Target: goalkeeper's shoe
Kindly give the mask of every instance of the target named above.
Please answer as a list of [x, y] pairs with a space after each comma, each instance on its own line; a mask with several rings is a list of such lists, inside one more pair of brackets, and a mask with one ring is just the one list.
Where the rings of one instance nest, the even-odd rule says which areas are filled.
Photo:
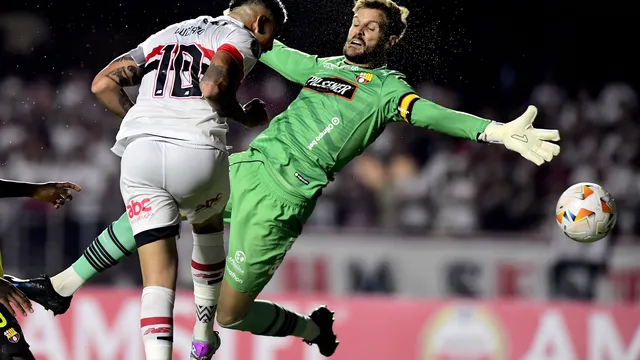
[[46, 310], [50, 310], [56, 315], [64, 314], [70, 307], [72, 296], [65, 297], [57, 293], [53, 287], [50, 278], [46, 275], [42, 275], [42, 277], [31, 279], [20, 279], [10, 275], [4, 275], [4, 279], [8, 281], [21, 291], [31, 300], [43, 306]]
[[479, 135], [478, 140], [493, 143], [499, 143], [504, 145], [508, 149], [518, 153], [523, 157], [539, 166], [545, 162], [549, 162], [560, 153], [560, 146], [550, 141], [560, 141], [560, 135], [558, 130], [537, 129], [532, 126], [533, 122], [537, 114], [537, 108], [533, 106], [529, 106], [525, 113], [516, 119], [506, 124], [495, 122], [490, 123], [486, 128], [483, 133]]
[[192, 339], [192, 344], [191, 349], [190, 360], [210, 360], [220, 346], [221, 344], [220, 338], [218, 332], [214, 331], [215, 338], [213, 343], [203, 342]]
[[310, 317], [319, 328], [320, 332], [316, 338], [310, 341], [304, 340], [303, 341], [310, 345], [315, 344], [318, 346], [320, 353], [326, 357], [330, 357], [335, 351], [339, 343], [336, 335], [333, 330], [334, 318], [334, 312], [330, 311], [326, 306], [320, 306], [311, 313]]

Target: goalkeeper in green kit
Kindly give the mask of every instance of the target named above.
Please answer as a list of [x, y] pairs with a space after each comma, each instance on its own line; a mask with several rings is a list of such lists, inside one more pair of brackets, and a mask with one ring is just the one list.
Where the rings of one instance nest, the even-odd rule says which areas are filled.
[[[332, 355], [338, 344], [333, 329], [333, 314], [325, 307], [318, 308], [309, 316], [303, 316], [271, 302], [255, 299], [269, 281], [302, 230], [324, 188], [342, 168], [371, 145], [389, 123], [404, 122], [455, 137], [484, 142], [501, 144], [538, 165], [552, 160], [560, 152], [560, 147], [550, 142], [559, 140], [559, 131], [535, 129], [531, 126], [536, 114], [536, 107], [529, 107], [523, 115], [511, 122], [502, 124], [445, 108], [419, 97], [403, 79], [404, 75], [385, 67], [388, 53], [400, 40], [405, 32], [408, 10], [389, 0], [358, 0], [355, 5], [352, 25], [349, 29], [343, 56], [325, 58], [309, 55], [276, 43], [273, 50], [263, 55], [260, 60], [289, 80], [304, 87], [286, 111], [273, 119], [268, 128], [254, 140], [246, 151], [232, 155], [230, 161], [231, 196], [224, 219], [231, 224], [228, 254], [224, 279], [218, 301], [217, 318], [220, 326], [266, 336], [298, 336], [309, 344], [316, 343], [324, 356]], [[135, 243], [126, 213], [99, 236], [80, 259], [66, 270], [55, 276], [14, 282], [28, 297], [59, 314], [68, 309], [72, 295], [90, 278], [122, 261], [135, 250]]]

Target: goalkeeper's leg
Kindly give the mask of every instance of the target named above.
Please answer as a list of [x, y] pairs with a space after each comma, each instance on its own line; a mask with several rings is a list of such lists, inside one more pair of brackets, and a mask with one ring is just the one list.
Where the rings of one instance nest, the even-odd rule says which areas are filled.
[[230, 202], [234, 206], [230, 221], [238, 226], [232, 226], [230, 230], [229, 247], [224, 277], [217, 309], [217, 318], [219, 325], [225, 328], [250, 332], [256, 335], [277, 337], [294, 336], [301, 338], [309, 344], [316, 344], [323, 355], [328, 356], [332, 355], [338, 345], [333, 329], [333, 314], [325, 307], [318, 308], [309, 316], [302, 315], [272, 302], [255, 299], [269, 281], [302, 229], [302, 225], [313, 209], [313, 204], [306, 200], [288, 197], [284, 191], [276, 195], [277, 185], [268, 186], [261, 163], [257, 162], [233, 164], [230, 173], [235, 189], [231, 194]]
[[[217, 319], [220, 326], [225, 328], [250, 332], [256, 335], [276, 337], [294, 336], [300, 338], [310, 345], [316, 344], [321, 354], [328, 357], [334, 353], [338, 344], [333, 328], [334, 319], [333, 314], [327, 307], [322, 306], [313, 311], [309, 316], [302, 315], [270, 301], [256, 300], [257, 296], [269, 281], [284, 256], [286, 250], [293, 240], [290, 236], [279, 243], [282, 247], [273, 242], [272, 238], [246, 237], [255, 240], [232, 244], [234, 240], [232, 228], [228, 259], [217, 309]], [[263, 240], [262, 246], [255, 246]], [[235, 229], [243, 229], [246, 227], [235, 227]]]
[[40, 304], [47, 309], [53, 311], [56, 315], [65, 313], [70, 305], [72, 295], [86, 283], [98, 274], [120, 263], [137, 250], [136, 244], [126, 212], [116, 221], [111, 224], [97, 237], [93, 241], [78, 260], [62, 272], [52, 277], [45, 276], [40, 278], [22, 280], [8, 275], [4, 277], [14, 284], [32, 300]]

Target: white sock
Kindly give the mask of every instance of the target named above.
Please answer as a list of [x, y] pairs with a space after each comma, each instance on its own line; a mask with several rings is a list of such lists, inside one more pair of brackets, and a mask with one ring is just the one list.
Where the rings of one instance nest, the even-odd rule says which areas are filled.
[[72, 295], [80, 289], [84, 285], [84, 281], [75, 271], [72, 266], [71, 266], [66, 269], [60, 273], [50, 278], [52, 284], [54, 289], [59, 295], [67, 297]]
[[193, 331], [193, 339], [211, 344], [214, 338], [213, 328], [216, 309], [220, 292], [221, 282], [223, 278], [226, 254], [225, 254], [223, 232], [209, 234], [193, 234], [194, 245], [192, 254], [191, 269], [194, 286], [194, 293], [196, 312], [196, 322]]
[[142, 296], [141, 316], [140, 325], [146, 356], [146, 360], [171, 360], [173, 349], [173, 313], [175, 297], [175, 293], [172, 289], [156, 286], [148, 286], [143, 289]]
[[320, 330], [318, 326], [314, 321], [309, 318], [308, 319], [308, 320], [302, 336], [305, 340], [311, 341], [315, 339], [319, 336], [320, 332]]

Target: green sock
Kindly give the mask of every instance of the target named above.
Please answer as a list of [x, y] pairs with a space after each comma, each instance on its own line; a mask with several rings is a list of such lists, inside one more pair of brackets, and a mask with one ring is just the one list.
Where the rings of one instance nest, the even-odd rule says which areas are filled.
[[129, 220], [125, 212], [119, 219], [110, 225], [97, 237], [93, 241], [78, 260], [72, 266], [76, 273], [86, 282], [96, 275], [118, 264], [131, 255], [138, 249], [134, 238]]
[[311, 340], [318, 336], [319, 330], [317, 326], [309, 317], [301, 315], [286, 309], [279, 305], [268, 301], [256, 300], [253, 305], [250, 311], [244, 319], [236, 323], [222, 326], [226, 328], [250, 332], [255, 335], [278, 337], [293, 336]]
[[73, 295], [81, 286], [99, 273], [104, 271], [116, 265], [121, 262], [137, 250], [136, 244], [126, 212], [118, 220], [114, 222], [97, 237], [93, 241], [78, 260], [70, 267], [59, 274], [52, 277], [51, 280], [54, 288], [60, 295], [67, 296]]

